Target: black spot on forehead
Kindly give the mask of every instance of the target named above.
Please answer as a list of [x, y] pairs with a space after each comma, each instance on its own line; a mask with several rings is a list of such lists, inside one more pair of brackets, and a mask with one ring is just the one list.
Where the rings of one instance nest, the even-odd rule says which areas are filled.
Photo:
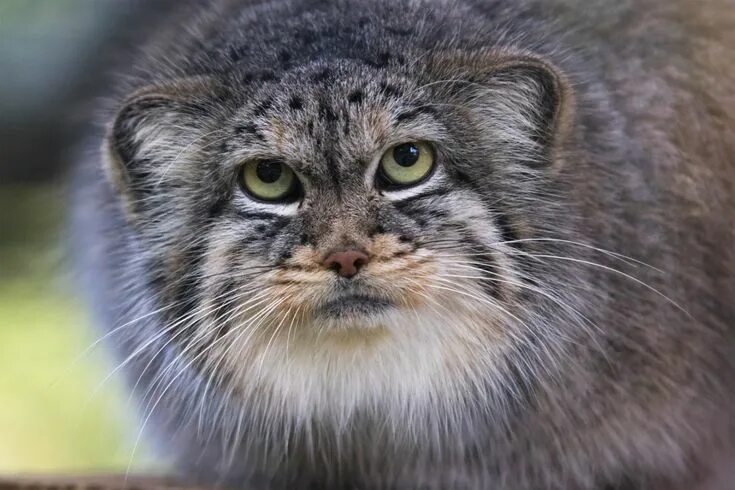
[[400, 97], [402, 93], [396, 86], [389, 83], [385, 81], [380, 83], [380, 88], [383, 93], [389, 98]]
[[235, 126], [235, 132], [238, 136], [244, 133], [249, 133], [251, 134], [257, 131], [257, 129], [255, 125], [251, 123], [246, 123], [242, 124], [239, 124]]
[[323, 120], [329, 122], [333, 122], [337, 120], [337, 116], [334, 110], [326, 100], [323, 99], [319, 101], [319, 117]]
[[273, 100], [270, 98], [266, 98], [266, 99], [258, 103], [253, 110], [253, 114], [257, 117], [261, 117], [271, 108], [273, 104]]
[[337, 163], [333, 155], [330, 153], [325, 155], [325, 159], [330, 179], [333, 186], [336, 191], [338, 196], [341, 196], [342, 190], [340, 185], [340, 181], [339, 172], [337, 167]]
[[312, 76], [312, 80], [316, 82], [322, 82], [326, 81], [330, 79], [332, 74], [331, 70], [328, 68], [324, 68]]
[[373, 59], [369, 59], [365, 60], [365, 63], [375, 68], [383, 68], [387, 67], [391, 60], [392, 56], [390, 52], [385, 51], [380, 53]]
[[289, 108], [295, 111], [298, 111], [302, 109], [304, 105], [302, 100], [301, 97], [295, 95], [291, 97], [289, 101]]
[[358, 89], [349, 94], [348, 98], [348, 102], [351, 104], [361, 104], [363, 100], [364, 96], [364, 94], [362, 90]]
[[250, 135], [254, 137], [260, 141], [264, 141], [265, 139], [258, 129], [256, 125], [252, 123], [246, 123], [235, 126], [235, 130], [236, 134], [241, 135]]
[[272, 81], [277, 80], [277, 76], [276, 76], [275, 72], [269, 70], [261, 72], [259, 79], [262, 81]]

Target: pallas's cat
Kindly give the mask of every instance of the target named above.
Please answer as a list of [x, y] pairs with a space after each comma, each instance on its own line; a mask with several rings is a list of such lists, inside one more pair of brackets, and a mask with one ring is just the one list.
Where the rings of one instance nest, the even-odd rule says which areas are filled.
[[733, 440], [735, 279], [735, 9], [730, 1], [548, 1], [297, 0], [262, 2], [233, 0], [181, 5], [139, 41], [144, 49], [122, 70], [101, 152], [81, 165], [77, 182], [76, 243], [97, 312], [139, 401], [142, 429], [192, 480], [250, 488], [443, 488], [532, 489], [693, 488], [714, 477]]

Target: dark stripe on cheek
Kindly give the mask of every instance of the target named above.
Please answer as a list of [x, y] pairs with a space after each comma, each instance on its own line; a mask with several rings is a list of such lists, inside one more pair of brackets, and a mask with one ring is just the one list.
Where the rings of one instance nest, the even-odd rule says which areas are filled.
[[[254, 231], [257, 236], [253, 237], [259, 241], [268, 241], [273, 239], [278, 233], [280, 229], [274, 226], [269, 225], [265, 223], [260, 223], [254, 227]], [[250, 243], [250, 239], [246, 239], [242, 245], [242, 246], [246, 246]]]
[[396, 209], [403, 210], [408, 207], [423, 199], [426, 199], [443, 196], [447, 194], [446, 190], [442, 188], [439, 188], [426, 191], [421, 193], [392, 203]]
[[[199, 304], [201, 288], [200, 269], [207, 248], [206, 244], [196, 244], [185, 251], [182, 258], [182, 263], [178, 268], [183, 271], [181, 277], [173, 277], [170, 292], [171, 299], [175, 306], [171, 309], [174, 316], [171, 323], [175, 323], [192, 314]], [[190, 328], [192, 322], [200, 320], [194, 316], [176, 326], [171, 333], [175, 336], [182, 328]], [[186, 342], [187, 335], [179, 335], [176, 339], [180, 342]]]
[[505, 242], [515, 242], [513, 243], [508, 243], [509, 246], [516, 248], [521, 248], [521, 244], [516, 241], [520, 239], [516, 231], [509, 218], [506, 214], [500, 212], [494, 216], [497, 223], [501, 233], [502, 240]]
[[264, 212], [259, 212], [253, 211], [253, 212], [236, 209], [232, 211], [235, 216], [241, 219], [250, 221], [261, 220], [265, 220], [270, 221], [272, 226], [279, 227], [285, 226], [290, 221], [286, 218], [275, 214]]
[[456, 168], [450, 167], [444, 167], [449, 169], [448, 172], [450, 178], [460, 185], [471, 189], [475, 189], [475, 183], [471, 177], [464, 172]]
[[470, 260], [473, 262], [472, 266], [480, 269], [484, 276], [480, 282], [481, 288], [490, 296], [498, 300], [502, 299], [502, 293], [498, 279], [503, 277], [498, 267], [492, 254], [493, 250], [478, 242], [474, 237], [467, 235], [463, 240], [468, 246], [472, 255]]
[[210, 201], [209, 205], [207, 209], [207, 214], [210, 222], [214, 220], [220, 216], [226, 209], [229, 203], [232, 196], [228, 190], [224, 192], [217, 192], [216, 197]]
[[275, 261], [276, 265], [281, 265], [292, 257], [294, 251], [292, 246], [288, 246], [281, 251]]
[[509, 257], [514, 263], [518, 269], [523, 274], [520, 278], [521, 281], [538, 287], [538, 282], [533, 275], [533, 269], [531, 259], [524, 252], [526, 249], [524, 242], [518, 242], [521, 238], [507, 215], [499, 211], [495, 216], [495, 220], [500, 231], [502, 242], [512, 242], [504, 244], [522, 253], [511, 254]]

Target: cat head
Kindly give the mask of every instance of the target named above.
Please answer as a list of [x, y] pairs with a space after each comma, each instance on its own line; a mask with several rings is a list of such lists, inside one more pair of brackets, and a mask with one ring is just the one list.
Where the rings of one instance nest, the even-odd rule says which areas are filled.
[[467, 393], [460, 381], [483, 372], [489, 384], [519, 369], [508, 357], [538, 333], [529, 327], [541, 310], [559, 308], [537, 293], [553, 281], [529, 254], [550, 229], [565, 229], [555, 176], [563, 164], [564, 147], [573, 111], [572, 94], [562, 72], [543, 58], [528, 52], [501, 48], [416, 48], [405, 35], [400, 42], [356, 56], [342, 53], [338, 42], [312, 51], [273, 49], [273, 64], [263, 68], [263, 58], [245, 57], [215, 70], [157, 79], [127, 97], [110, 127], [106, 142], [108, 173], [121, 198], [151, 274], [149, 280], [177, 346], [205, 372], [232, 379], [246, 397], [265, 385], [304, 410], [318, 409], [343, 415], [355, 407], [380, 400], [455, 399]]

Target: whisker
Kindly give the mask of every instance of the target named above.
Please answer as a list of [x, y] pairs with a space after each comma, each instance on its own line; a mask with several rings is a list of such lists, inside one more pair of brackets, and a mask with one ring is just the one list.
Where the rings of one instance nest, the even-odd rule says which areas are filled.
[[644, 266], [660, 273], [665, 274], [663, 270], [643, 261], [620, 253], [582, 242], [565, 239], [560, 239], [548, 237], [542, 237], [538, 238], [532, 238], [511, 240], [495, 243], [498, 245], [504, 245], [517, 243], [534, 242], [544, 242], [561, 243], [569, 245], [575, 245], [602, 253], [608, 256], [619, 259], [625, 262]]
[[474, 270], [482, 274], [488, 274], [498, 277], [488, 278], [473, 276], [450, 274], [443, 274], [443, 277], [469, 279], [483, 281], [491, 281], [509, 284], [542, 296], [559, 306], [564, 310], [572, 314], [574, 322], [587, 334], [598, 350], [607, 361], [608, 358], [607, 353], [599, 342], [598, 338], [593, 332], [604, 332], [599, 326], [573, 306], [567, 303], [560, 298], [542, 289], [515, 281], [510, 281], [502, 278], [502, 275], [481, 269], [473, 266], [466, 263], [452, 262], [455, 266], [467, 268]]
[[[166, 326], [159, 332], [147, 340], [144, 344], [139, 346], [124, 360], [115, 367], [99, 384], [92, 393], [92, 397], [95, 397], [101, 387], [118, 372], [126, 366], [142, 353], [150, 346], [157, 342], [161, 338], [200, 313], [200, 311], [195, 311], [178, 319], [170, 325]], [[189, 327], [181, 328], [180, 332], [175, 335], [174, 338], [186, 331]], [[164, 346], [161, 351], [166, 347]]]
[[[487, 244], [488, 248], [503, 245], [509, 245], [525, 243], [544, 242], [559, 244], [578, 246], [601, 253], [610, 257], [618, 259], [631, 265], [641, 265], [665, 275], [665, 271], [641, 260], [614, 251], [590, 244], [578, 241], [548, 237], [540, 237], [536, 238], [530, 238], [498, 241]], [[465, 245], [453, 239], [438, 239], [426, 241], [418, 242], [417, 246], [422, 246], [445, 243], [446, 244], [455, 245], [458, 249]]]
[[[588, 260], [543, 253], [534, 253], [522, 251], [503, 251], [509, 255], [513, 255], [526, 256], [530, 258], [541, 259], [553, 259], [571, 262], [598, 268], [621, 276], [630, 280], [648, 289], [664, 299], [670, 304], [691, 318], [693, 318], [689, 312], [676, 302], [662, 292], [647, 283], [632, 275], [618, 269]], [[490, 252], [481, 252], [474, 251], [470, 252], [464, 252], [462, 256], [467, 257], [478, 257], [492, 255]], [[452, 250], [459, 251], [456, 247]]]
[[151, 405], [149, 410], [147, 406], [145, 411], [149, 414], [145, 418], [136, 438], [136, 439], [126, 471], [126, 476], [129, 474], [134, 456], [142, 437], [143, 432], [153, 413], [167, 392], [176, 380], [195, 362], [201, 357], [205, 355], [218, 343], [237, 330], [233, 330], [211, 344], [186, 364], [169, 382], [163, 389], [155, 402]]
[[[150, 385], [143, 398], [144, 398], [156, 387], [158, 380], [163, 380], [164, 378], [174, 367], [179, 358], [183, 358], [188, 352], [196, 347], [206, 340], [206, 339], [203, 335], [198, 338], [192, 338], [189, 342], [173, 361], [169, 363], [167, 367], [157, 375], [157, 376]], [[255, 308], [267, 301], [264, 297], [268, 295], [268, 291], [264, 291], [256, 297], [251, 298], [237, 307], [241, 310], [247, 306], [244, 310], [245, 311]], [[230, 304], [247, 295], [250, 292], [246, 292], [232, 299], [225, 305]], [[221, 308], [223, 305], [219, 305]]]
[[632, 281], [642, 286], [658, 295], [689, 317], [693, 319], [693, 316], [684, 308], [672, 299], [657, 289], [643, 281], [629, 274], [609, 266], [586, 260], [548, 254], [539, 254], [523, 253], [526, 255], [539, 259], [545, 258], [566, 261], [594, 267], [619, 275]]
[[[517, 324], [523, 328], [527, 335], [536, 337], [535, 331], [525, 322], [505, 308], [489, 298], [480, 296], [464, 289], [461, 285], [437, 278], [442, 282], [451, 286], [430, 285], [430, 287], [450, 291], [465, 296], [469, 297], [500, 311], [517, 322]], [[530, 364], [527, 359], [522, 356], [518, 358], [525, 364], [527, 370], [535, 376], [539, 376], [535, 368], [545, 366], [545, 363], [539, 362], [534, 365]], [[544, 352], [548, 359], [554, 360], [555, 364], [558, 360], [549, 349], [549, 343], [536, 343]], [[560, 337], [557, 332], [547, 330], [547, 334], [553, 337], [556, 337], [567, 342], [573, 342], [573, 340], [566, 337]], [[512, 331], [506, 331], [505, 333], [511, 336], [517, 342], [524, 343], [523, 339], [518, 338]], [[530, 351], [535, 355], [539, 352], [536, 348]], [[553, 374], [549, 369], [545, 367], [547, 374]], [[455, 289], [458, 287], [462, 289]]]
[[[71, 369], [94, 350], [98, 346], [108, 338], [121, 332], [125, 329], [148, 318], [172, 309], [185, 303], [190, 300], [186, 299], [173, 302], [130, 320], [121, 325], [114, 328], [95, 340], [73, 359], [67, 370]], [[221, 272], [197, 277], [202, 280], [206, 280], [221, 276], [231, 275], [232, 271], [229, 270]], [[272, 265], [262, 265], [243, 268], [239, 272], [250, 272], [262, 269], [272, 269]], [[147, 304], [154, 304], [157, 299], [148, 299]], [[145, 295], [141, 295], [141, 299], [146, 299]], [[175, 281], [170, 284], [175, 284], [181, 281]]]
[[[209, 314], [215, 314], [222, 309], [241, 299], [251, 293], [251, 289], [238, 294], [219, 305], [215, 304], [205, 308], [201, 308], [196, 316], [190, 315], [190, 324], [182, 328], [163, 345], [151, 358], [141, 373], [131, 391], [131, 393], [134, 393], [143, 376], [152, 364], [158, 355], [160, 355], [171, 343], [175, 341], [178, 336], [185, 332], [198, 321], [202, 319]], [[248, 299], [244, 304], [249, 304], [262, 298], [265, 294], [258, 294]], [[155, 386], [156, 380], [160, 376], [165, 376], [166, 372], [163, 372], [152, 381], [151, 386]], [[231, 293], [228, 292], [212, 299], [213, 302]], [[197, 342], [197, 338], [193, 338], [190, 342]]]
[[262, 368], [269, 349], [274, 339], [280, 330], [285, 321], [293, 308], [289, 308], [283, 315], [283, 317], [276, 328], [275, 328], [273, 333], [270, 338], [267, 344], [264, 352], [261, 358], [261, 361], [258, 369], [258, 373], [255, 379], [260, 379]]

